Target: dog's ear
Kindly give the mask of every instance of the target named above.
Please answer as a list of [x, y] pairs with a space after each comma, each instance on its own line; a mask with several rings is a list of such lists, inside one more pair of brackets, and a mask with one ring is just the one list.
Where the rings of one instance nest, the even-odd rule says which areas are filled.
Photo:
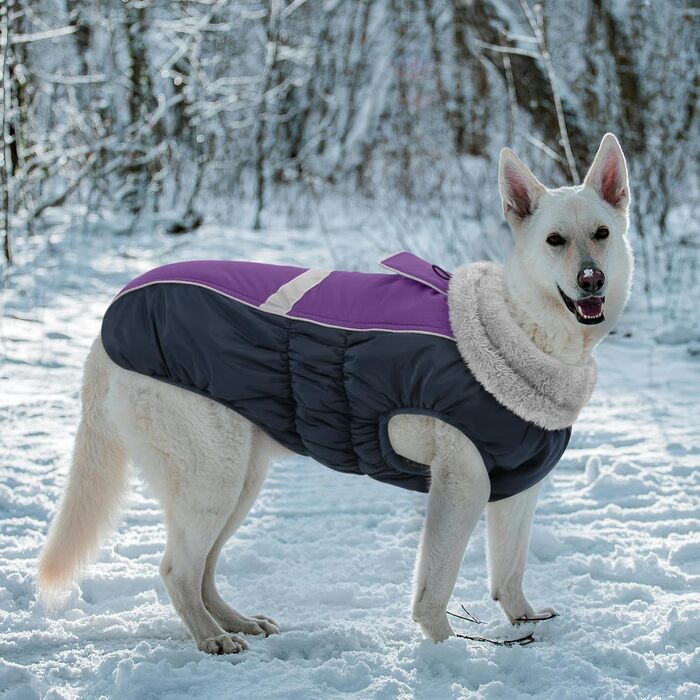
[[533, 214], [540, 198], [547, 190], [510, 148], [503, 148], [500, 154], [499, 169], [499, 183], [505, 218], [511, 225], [520, 223]]
[[592, 188], [604, 201], [619, 210], [626, 211], [629, 204], [629, 190], [626, 160], [618, 141], [612, 133], [606, 133], [602, 140], [592, 165], [584, 181], [584, 187]]

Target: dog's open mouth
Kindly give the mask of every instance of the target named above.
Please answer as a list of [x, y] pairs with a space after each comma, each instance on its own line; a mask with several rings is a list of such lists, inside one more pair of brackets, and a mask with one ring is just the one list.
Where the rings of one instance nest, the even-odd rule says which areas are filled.
[[578, 322], [585, 325], [594, 325], [605, 321], [604, 308], [605, 296], [591, 296], [581, 299], [574, 300], [569, 297], [558, 287], [559, 292], [567, 307], [576, 317]]

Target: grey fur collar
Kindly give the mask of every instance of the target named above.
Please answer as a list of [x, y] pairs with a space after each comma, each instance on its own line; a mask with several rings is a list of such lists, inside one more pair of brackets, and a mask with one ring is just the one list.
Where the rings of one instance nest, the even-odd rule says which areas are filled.
[[581, 366], [571, 366], [542, 352], [516, 323], [509, 312], [504, 296], [502, 267], [492, 263], [480, 262], [466, 265], [456, 270], [449, 284], [448, 301], [450, 320], [460, 354], [477, 381], [503, 405], [523, 419], [549, 430], [559, 429], [571, 426], [590, 397], [596, 381], [596, 365], [592, 357]]

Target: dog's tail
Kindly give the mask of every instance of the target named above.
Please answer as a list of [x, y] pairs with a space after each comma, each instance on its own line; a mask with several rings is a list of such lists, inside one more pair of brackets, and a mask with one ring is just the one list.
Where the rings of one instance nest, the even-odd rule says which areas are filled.
[[109, 385], [110, 361], [99, 338], [94, 343], [86, 361], [82, 391], [82, 417], [76, 437], [72, 464], [63, 498], [39, 558], [37, 586], [40, 598], [49, 607], [55, 607], [61, 592], [67, 590], [98, 547], [102, 538], [111, 527], [119, 511], [120, 499], [128, 479], [126, 453], [106, 415], [104, 404]]

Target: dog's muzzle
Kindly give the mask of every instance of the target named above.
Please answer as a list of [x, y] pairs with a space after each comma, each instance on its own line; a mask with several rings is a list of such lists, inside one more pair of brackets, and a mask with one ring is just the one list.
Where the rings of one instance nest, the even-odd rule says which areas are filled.
[[593, 295], [575, 300], [569, 297], [557, 286], [559, 292], [569, 311], [575, 315], [578, 322], [585, 325], [596, 325], [605, 321], [604, 310], [605, 296], [597, 296]]

